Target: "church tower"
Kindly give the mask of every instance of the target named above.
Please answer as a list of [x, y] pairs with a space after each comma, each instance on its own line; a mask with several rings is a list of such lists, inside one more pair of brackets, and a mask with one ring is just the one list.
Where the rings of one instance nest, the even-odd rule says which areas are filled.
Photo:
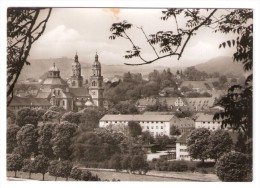
[[83, 77], [81, 75], [81, 65], [78, 60], [78, 57], [77, 52], [74, 59], [74, 62], [72, 64], [72, 75], [70, 81], [70, 87], [73, 88], [77, 88], [82, 87], [83, 83]]
[[95, 58], [95, 60], [92, 66], [92, 70], [93, 72], [91, 78], [90, 76], [90, 81], [89, 86], [90, 84], [89, 90], [89, 94], [90, 94], [95, 105], [99, 107], [103, 107], [103, 102], [104, 98], [103, 97], [103, 93], [104, 89], [102, 85], [103, 81], [103, 76], [101, 76], [101, 65], [99, 61], [98, 60], [98, 56], [96, 53]]

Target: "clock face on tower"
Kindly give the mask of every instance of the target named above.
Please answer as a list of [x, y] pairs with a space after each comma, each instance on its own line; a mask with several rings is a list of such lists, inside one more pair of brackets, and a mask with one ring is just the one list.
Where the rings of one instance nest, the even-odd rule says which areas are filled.
[[97, 93], [94, 91], [91, 92], [93, 96], [94, 95]]

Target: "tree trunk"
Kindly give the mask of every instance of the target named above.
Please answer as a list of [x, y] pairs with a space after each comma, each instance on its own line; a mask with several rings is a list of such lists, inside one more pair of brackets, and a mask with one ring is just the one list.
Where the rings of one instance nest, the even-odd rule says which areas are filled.
[[68, 181], [68, 177], [66, 177], [66, 181]]
[[17, 171], [15, 171], [15, 179], [17, 177], [16, 174]]
[[43, 177], [42, 181], [44, 181], [45, 172], [44, 174], [43, 172]]
[[55, 176], [55, 181], [57, 181], [57, 176]]
[[31, 179], [31, 172], [29, 172], [29, 179]]

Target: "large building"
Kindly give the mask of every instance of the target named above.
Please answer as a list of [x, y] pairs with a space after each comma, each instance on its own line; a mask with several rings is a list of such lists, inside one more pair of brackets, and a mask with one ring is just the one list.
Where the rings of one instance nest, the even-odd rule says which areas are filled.
[[110, 125], [114, 126], [121, 125], [127, 125], [129, 121], [134, 121], [138, 122], [141, 126], [142, 127], [142, 131], [149, 131], [153, 136], [164, 135], [170, 136], [170, 127], [174, 125], [176, 121], [176, 117], [173, 115], [105, 115], [100, 119], [99, 123], [99, 127], [106, 127]]
[[[53, 105], [62, 107], [68, 111], [78, 111], [88, 107], [103, 107], [103, 100], [104, 102], [103, 93], [104, 89], [102, 85], [103, 83], [103, 77], [101, 73], [101, 65], [98, 59], [98, 55], [96, 53], [94, 62], [92, 65], [92, 74], [89, 80], [89, 86], [84, 86], [83, 80], [83, 76], [81, 74], [81, 65], [78, 59], [77, 53], [72, 64], [72, 75], [68, 81], [63, 80], [60, 75], [60, 71], [54, 62], [53, 65], [48, 72], [47, 78], [42, 81], [39, 91], [35, 99], [28, 99], [24, 100], [23, 106], [30, 106], [33, 101], [42, 101], [37, 103], [40, 108], [40, 104], [43, 104], [46, 108], [46, 101], [49, 101], [49, 106]], [[23, 97], [19, 100], [14, 100], [11, 104], [12, 107], [17, 109], [21, 104], [16, 101], [22, 101]]]

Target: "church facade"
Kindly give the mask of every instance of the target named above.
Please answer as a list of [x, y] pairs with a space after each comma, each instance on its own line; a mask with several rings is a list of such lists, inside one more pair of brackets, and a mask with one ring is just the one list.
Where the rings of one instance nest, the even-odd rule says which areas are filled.
[[83, 77], [81, 74], [81, 65], [78, 60], [78, 56], [76, 53], [74, 60], [72, 64], [72, 74], [70, 78], [67, 82], [63, 80], [60, 76], [60, 71], [55, 64], [49, 69], [47, 78], [43, 81], [41, 85], [40, 90], [36, 98], [43, 98], [49, 100], [50, 104], [53, 105], [62, 107], [68, 111], [79, 111], [85, 108], [103, 107], [103, 103], [104, 99], [103, 94], [104, 89], [103, 86], [103, 77], [101, 73], [101, 64], [98, 59], [98, 55], [96, 53], [94, 62], [92, 65], [92, 74], [89, 79], [89, 85], [85, 86], [83, 82]]

